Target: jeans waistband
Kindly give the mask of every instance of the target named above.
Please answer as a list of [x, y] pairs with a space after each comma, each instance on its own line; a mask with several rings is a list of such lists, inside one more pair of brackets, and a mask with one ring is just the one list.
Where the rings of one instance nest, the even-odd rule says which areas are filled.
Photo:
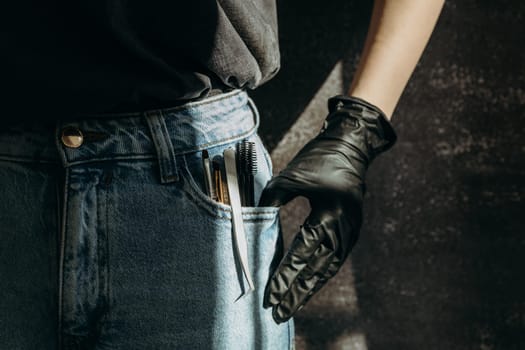
[[[121, 159], [131, 159], [158, 158], [161, 171], [161, 182], [167, 182], [177, 180], [175, 156], [181, 154], [192, 152], [244, 138], [256, 131], [259, 123], [258, 113], [252, 101], [244, 90], [236, 90], [231, 92], [192, 102], [176, 107], [135, 113], [115, 114], [102, 114], [76, 120], [58, 121], [54, 124], [30, 123], [20, 125], [0, 131], [0, 159], [8, 159], [22, 161], [51, 162], [59, 162], [65, 167], [88, 162]], [[64, 134], [66, 130], [69, 135], [73, 134], [73, 147], [64, 142]]]

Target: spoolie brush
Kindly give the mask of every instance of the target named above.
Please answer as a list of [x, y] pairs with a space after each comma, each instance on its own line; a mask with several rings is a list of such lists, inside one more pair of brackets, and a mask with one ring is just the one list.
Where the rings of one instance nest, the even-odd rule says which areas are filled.
[[249, 206], [255, 206], [254, 183], [254, 177], [257, 172], [257, 154], [255, 148], [255, 142], [247, 142], [245, 148], [246, 146], [246, 168], [247, 190], [248, 188], [247, 195], [247, 202]]

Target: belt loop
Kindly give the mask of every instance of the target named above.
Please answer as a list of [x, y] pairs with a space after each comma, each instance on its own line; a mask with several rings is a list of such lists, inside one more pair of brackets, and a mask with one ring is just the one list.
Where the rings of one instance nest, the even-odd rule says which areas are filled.
[[161, 111], [145, 111], [145, 116], [155, 147], [157, 154], [158, 162], [160, 170], [160, 177], [161, 183], [167, 183], [177, 181], [178, 179], [175, 154], [169, 133], [166, 126], [164, 117]]
[[255, 125], [254, 129], [257, 131], [259, 126], [260, 118], [258, 110], [253, 100], [248, 96], [247, 99], [249, 107], [252, 109], [254, 115], [254, 119]]

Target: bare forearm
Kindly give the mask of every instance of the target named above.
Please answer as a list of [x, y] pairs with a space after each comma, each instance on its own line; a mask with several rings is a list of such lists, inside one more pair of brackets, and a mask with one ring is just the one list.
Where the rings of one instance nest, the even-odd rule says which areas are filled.
[[372, 17], [361, 59], [348, 94], [362, 98], [379, 107], [390, 118], [405, 86], [416, 65], [431, 34], [445, 0], [375, 0]]

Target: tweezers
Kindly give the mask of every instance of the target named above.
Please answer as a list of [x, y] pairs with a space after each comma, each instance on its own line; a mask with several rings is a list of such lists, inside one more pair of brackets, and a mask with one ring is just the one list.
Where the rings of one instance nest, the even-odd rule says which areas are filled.
[[245, 277], [249, 287], [239, 299], [255, 290], [249, 267], [248, 256], [248, 249], [243, 220], [237, 173], [236, 164], [236, 153], [233, 148], [229, 148], [223, 151], [223, 156], [225, 167], [227, 185], [230, 202], [232, 209], [232, 222], [236, 253], [241, 265]]

